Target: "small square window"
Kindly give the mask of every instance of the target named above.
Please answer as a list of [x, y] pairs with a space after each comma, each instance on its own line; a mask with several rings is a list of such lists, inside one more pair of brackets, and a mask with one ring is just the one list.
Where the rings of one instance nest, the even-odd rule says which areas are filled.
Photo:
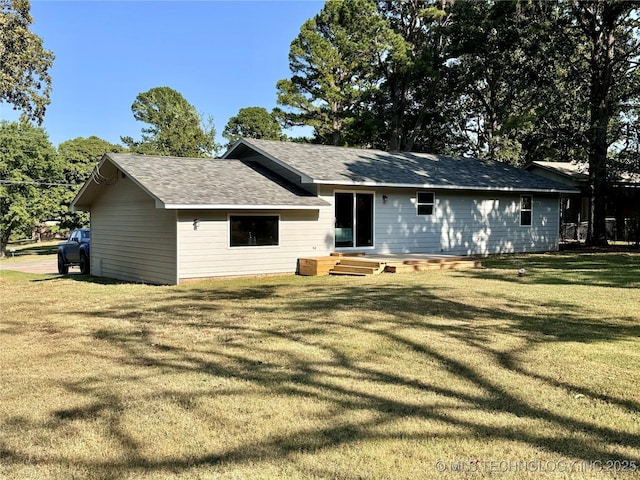
[[435, 200], [435, 196], [434, 192], [418, 192], [416, 197], [417, 201], [417, 215], [432, 215], [434, 210]]
[[532, 226], [532, 196], [528, 195], [521, 196], [520, 213], [520, 226]]

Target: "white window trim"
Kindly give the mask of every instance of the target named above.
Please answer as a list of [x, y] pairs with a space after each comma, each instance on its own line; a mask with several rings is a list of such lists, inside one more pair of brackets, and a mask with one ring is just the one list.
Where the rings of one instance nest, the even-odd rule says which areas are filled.
[[[282, 244], [281, 231], [281, 215], [274, 213], [264, 213], [227, 213], [227, 248], [235, 251], [245, 249], [251, 251], [263, 249], [280, 249]], [[232, 246], [231, 243], [231, 217], [259, 217], [257, 216], [270, 217], [277, 217], [278, 225], [278, 245]]]
[[[346, 251], [375, 250], [376, 240], [376, 192], [369, 190], [345, 190], [342, 189], [338, 190], [334, 190], [332, 195], [333, 199], [334, 216], [333, 239], [333, 247], [335, 250]], [[353, 215], [354, 223], [353, 230], [356, 231], [356, 211], [355, 194], [370, 194], [373, 196], [372, 209], [373, 207], [372, 216], [372, 227], [373, 245], [367, 246], [337, 247], [335, 244], [336, 240], [335, 233], [335, 193], [349, 193], [354, 195], [353, 210]], [[354, 245], [356, 240], [354, 236]]]
[[[430, 216], [435, 213], [436, 199], [436, 195], [435, 191], [427, 190], [417, 190], [415, 199], [416, 213], [417, 216]], [[419, 193], [428, 193], [433, 195], [433, 203], [423, 203], [419, 202]], [[419, 214], [419, 206], [432, 206], [432, 214]]]
[[[519, 224], [521, 227], [530, 228], [533, 224], [533, 195], [527, 194], [523, 195], [520, 195], [519, 214]], [[530, 212], [530, 224], [522, 224], [522, 212]], [[523, 209], [523, 198], [528, 197], [530, 198], [531, 209]]]

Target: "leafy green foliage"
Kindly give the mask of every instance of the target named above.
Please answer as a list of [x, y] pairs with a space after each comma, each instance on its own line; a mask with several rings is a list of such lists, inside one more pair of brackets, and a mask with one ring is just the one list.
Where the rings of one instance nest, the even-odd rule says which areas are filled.
[[205, 123], [194, 107], [178, 92], [168, 87], [156, 87], [138, 95], [131, 107], [135, 119], [146, 123], [150, 126], [142, 129], [142, 141], [135, 141], [130, 137], [121, 137], [122, 142], [133, 152], [142, 154], [187, 157], [206, 157], [214, 155], [219, 148], [215, 141], [215, 130], [211, 117]]
[[285, 140], [286, 136], [282, 134], [282, 129], [275, 116], [262, 107], [247, 107], [240, 109], [237, 115], [230, 118], [223, 132], [223, 136], [231, 143], [243, 137], [250, 138], [272, 140]]
[[50, 103], [51, 78], [48, 72], [53, 64], [54, 56], [51, 51], [44, 49], [41, 39], [28, 29], [33, 22], [30, 12], [30, 0], [0, 0], [0, 101], [7, 102], [22, 112], [21, 116], [22, 120], [36, 121], [40, 125], [44, 118], [46, 107]]
[[289, 57], [292, 77], [278, 82], [278, 102], [290, 110], [277, 112], [287, 124], [313, 126], [315, 142], [358, 145], [392, 150], [431, 151], [489, 158], [519, 166], [535, 160], [585, 161], [588, 157], [592, 190], [589, 243], [605, 244], [606, 192], [610, 165], [615, 164], [616, 174], [640, 171], [637, 159], [640, 103], [640, 10], [637, 2], [597, 0], [564, 2], [530, 1], [505, 2], [492, 0], [468, 2], [406, 0], [346, 0], [327, 2], [321, 12], [303, 25], [297, 38], [292, 42]]
[[59, 207], [58, 199], [61, 187], [54, 184], [64, 181], [63, 167], [44, 130], [25, 122], [21, 123], [1, 121], [0, 126], [0, 255], [4, 255], [6, 245], [13, 236], [30, 237], [35, 227], [45, 220], [53, 218]]
[[[452, 6], [451, 12], [457, 20], [448, 27], [450, 64], [447, 73], [453, 101], [457, 106], [451, 119], [457, 138], [454, 152], [499, 160], [517, 165], [536, 158], [529, 158], [531, 153], [546, 135], [541, 135], [541, 120], [550, 116], [543, 98], [560, 98], [558, 76], [555, 62], [549, 62], [547, 58], [556, 56], [552, 50], [559, 37], [554, 36], [558, 28], [557, 23], [547, 21], [558, 16], [558, 6], [552, 3], [486, 2], [459, 2]], [[574, 114], [576, 105], [570, 114]]]
[[287, 108], [275, 111], [287, 126], [306, 125], [313, 126], [317, 140], [323, 143], [342, 144], [349, 143], [349, 136], [358, 133], [353, 127], [359, 124], [359, 119], [366, 111], [364, 107], [377, 89], [377, 83], [373, 73], [373, 66], [378, 56], [389, 48], [391, 33], [377, 14], [375, 3], [370, 0], [354, 0], [350, 1], [328, 0], [320, 13], [303, 24], [299, 34], [291, 44], [289, 60], [292, 77], [278, 81], [278, 104]]
[[608, 151], [611, 144], [617, 140], [610, 137], [612, 119], [632, 106], [637, 110], [639, 103], [637, 66], [640, 59], [640, 23], [638, 19], [638, 5], [634, 2], [594, 0], [571, 3], [570, 11], [579, 30], [581, 30], [587, 46], [585, 50], [586, 57], [584, 63], [587, 67], [583, 72], [588, 84], [589, 129], [585, 132], [588, 146], [589, 171], [592, 190], [590, 220], [587, 235], [587, 242], [594, 245], [607, 245], [605, 224], [608, 165]]
[[80, 187], [91, 173], [94, 167], [104, 154], [110, 152], [121, 152], [125, 150], [121, 145], [112, 144], [95, 136], [85, 138], [80, 137], [62, 142], [58, 147], [58, 155], [64, 167], [64, 177], [69, 186], [64, 188], [61, 192], [59, 213], [60, 227], [64, 229], [70, 229], [89, 226], [89, 214], [85, 212], [76, 212], [72, 213], [68, 211], [68, 206], [78, 192]]
[[443, 113], [450, 98], [443, 82], [442, 70], [445, 66], [445, 51], [448, 44], [442, 29], [451, 22], [451, 15], [445, 10], [446, 2], [415, 0], [400, 1], [380, 0], [378, 4], [378, 13], [391, 33], [388, 50], [378, 57], [376, 73], [380, 87], [374, 106], [384, 120], [382, 145], [389, 150], [414, 150], [443, 151], [449, 132], [443, 128]]

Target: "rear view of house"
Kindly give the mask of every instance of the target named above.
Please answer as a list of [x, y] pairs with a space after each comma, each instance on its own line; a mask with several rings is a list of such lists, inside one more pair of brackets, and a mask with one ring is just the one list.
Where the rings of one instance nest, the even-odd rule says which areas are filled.
[[557, 250], [559, 238], [559, 196], [575, 190], [552, 180], [496, 162], [425, 154], [398, 153], [305, 144], [240, 139], [221, 159], [193, 159], [115, 154], [105, 155], [70, 207], [90, 211], [92, 232], [92, 271], [94, 275], [148, 283], [175, 284], [187, 279], [220, 276], [295, 272], [298, 258], [328, 255], [333, 252], [364, 252], [369, 254], [426, 253], [473, 255]]

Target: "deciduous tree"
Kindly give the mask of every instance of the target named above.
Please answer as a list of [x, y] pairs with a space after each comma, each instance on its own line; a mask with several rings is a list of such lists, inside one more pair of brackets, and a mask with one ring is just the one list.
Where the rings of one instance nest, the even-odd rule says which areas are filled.
[[[551, 2], [511, 2], [485, 1], [481, 2], [456, 2], [450, 10], [454, 18], [446, 32], [450, 45], [450, 58], [446, 69], [447, 83], [452, 109], [451, 126], [457, 137], [451, 147], [457, 153], [498, 160], [520, 165], [540, 154], [542, 145], [549, 145], [549, 133], [557, 134], [562, 111], [572, 118], [576, 117], [582, 102], [573, 102], [566, 82], [568, 62], [561, 62], [559, 41], [564, 42], [573, 55], [576, 44], [563, 26], [559, 17], [559, 5]], [[560, 109], [550, 103], [565, 100]]]
[[215, 130], [211, 117], [205, 122], [195, 108], [178, 92], [168, 87], [156, 87], [138, 95], [131, 107], [135, 119], [145, 123], [150, 126], [142, 129], [142, 137], [140, 141], [136, 141], [129, 137], [121, 137], [122, 142], [133, 152], [152, 155], [160, 155], [186, 157], [206, 157], [214, 155], [218, 151], [218, 146], [215, 142]]
[[[446, 59], [447, 38], [443, 35], [445, 26], [449, 23], [451, 16], [448, 11], [452, 0], [378, 0], [378, 13], [391, 33], [388, 51], [379, 51], [376, 66], [381, 87], [377, 102], [385, 122], [384, 133], [388, 149], [410, 151], [434, 145], [447, 134], [440, 128], [444, 107], [442, 101], [446, 94], [443, 84], [442, 72]], [[424, 132], [428, 132], [429, 139], [425, 137]]]
[[63, 167], [65, 182], [69, 185], [60, 190], [59, 209], [57, 216], [60, 221], [60, 228], [70, 229], [89, 226], [89, 214], [85, 212], [76, 212], [72, 213], [68, 211], [68, 206], [103, 155], [109, 152], [121, 152], [125, 150], [121, 145], [113, 144], [95, 136], [85, 138], [80, 137], [63, 142], [58, 145], [58, 156]]
[[51, 144], [45, 131], [26, 122], [19, 123], [2, 121], [0, 125], [0, 256], [4, 256], [7, 244], [15, 235], [30, 238], [35, 228], [44, 221], [54, 217], [59, 208], [59, 195], [57, 190], [64, 181], [63, 168], [54, 148]]
[[272, 140], [283, 140], [287, 137], [282, 133], [282, 129], [275, 115], [268, 112], [264, 107], [248, 107], [240, 109], [237, 115], [230, 118], [223, 131], [223, 135], [231, 144], [240, 138], [250, 138]]
[[626, 95], [621, 95], [625, 90], [619, 83], [625, 84], [625, 77], [633, 76], [637, 70], [640, 47], [638, 16], [638, 5], [634, 2], [629, 2], [618, 0], [587, 0], [572, 2], [571, 10], [588, 43], [585, 52], [588, 56], [588, 69], [586, 78], [589, 86], [589, 129], [587, 133], [589, 170], [591, 189], [591, 208], [587, 242], [594, 245], [606, 245], [606, 197], [608, 169], [608, 151], [612, 142], [609, 133], [611, 119], [620, 112], [622, 104], [627, 100]]
[[22, 120], [34, 121], [41, 125], [44, 118], [46, 107], [50, 103], [51, 81], [49, 70], [53, 64], [54, 56], [52, 52], [44, 48], [42, 40], [29, 29], [34, 20], [30, 14], [30, 2], [26, 0], [0, 0], [0, 101], [12, 104], [15, 110], [20, 110]]

